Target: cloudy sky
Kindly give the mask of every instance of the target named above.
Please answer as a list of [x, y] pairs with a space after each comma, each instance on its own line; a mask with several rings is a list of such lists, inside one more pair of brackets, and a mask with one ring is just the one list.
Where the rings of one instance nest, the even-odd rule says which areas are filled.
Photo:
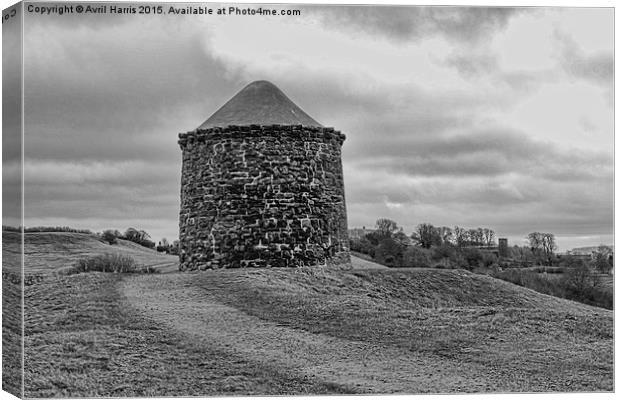
[[66, 225], [97, 230], [134, 226], [147, 230], [155, 240], [177, 238], [181, 160], [176, 134], [196, 128], [234, 94], [251, 81], [264, 79], [273, 82], [312, 117], [347, 134], [343, 155], [349, 227], [373, 226], [378, 217], [394, 218], [409, 234], [419, 222], [438, 225], [493, 228], [498, 235], [520, 245], [529, 231], [555, 232], [560, 249], [613, 242], [613, 10], [608, 8], [446, 8], [283, 5], [277, 9], [301, 9], [301, 17], [230, 16], [151, 16], [85, 15], [41, 16], [26, 13], [24, 46], [25, 108], [25, 225]]

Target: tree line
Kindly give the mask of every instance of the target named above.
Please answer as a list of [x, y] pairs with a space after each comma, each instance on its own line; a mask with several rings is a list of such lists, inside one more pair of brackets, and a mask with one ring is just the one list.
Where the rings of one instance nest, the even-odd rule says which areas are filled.
[[177, 255], [178, 253], [179, 244], [178, 239], [171, 243], [166, 238], [162, 238], [157, 244], [151, 240], [151, 236], [146, 231], [130, 227], [123, 233], [117, 230], [110, 229], [103, 231], [100, 235], [101, 239], [111, 245], [118, 243], [117, 239], [122, 239], [134, 242], [148, 248], [154, 249], [160, 252], [164, 252], [170, 254]]
[[111, 245], [116, 244], [118, 239], [122, 239], [130, 241], [141, 245], [148, 248], [155, 248], [155, 242], [151, 240], [150, 235], [146, 231], [130, 227], [123, 233], [117, 230], [110, 229], [103, 231], [101, 235], [101, 239]]
[[[507, 249], [502, 258], [497, 257], [496, 235], [493, 229], [481, 227], [473, 228], [435, 226], [429, 223], [420, 223], [409, 236], [395, 221], [385, 218], [381, 218], [376, 221], [376, 229], [360, 238], [351, 239], [351, 250], [368, 255], [378, 262], [391, 266], [411, 266], [468, 267], [500, 265], [505, 267], [516, 266], [524, 267], [537, 265], [548, 266], [570, 266], [566, 256], [559, 256], [555, 254], [557, 247], [554, 233], [533, 232], [526, 235], [527, 245], [521, 246], [515, 245]], [[608, 246], [601, 246], [592, 256], [591, 266], [602, 273], [609, 273], [612, 266], [610, 259], [613, 252]]]
[[407, 235], [404, 231], [395, 221], [385, 218], [381, 218], [376, 221], [376, 229], [363, 237], [351, 240], [351, 250], [366, 254], [379, 262], [389, 266], [416, 267], [427, 267], [434, 266], [448, 268], [473, 268], [477, 266], [488, 266], [497, 262], [497, 256], [484, 250], [495, 246], [495, 232], [489, 228], [478, 228], [468, 229], [457, 226], [453, 228], [443, 226], [437, 227], [429, 223], [419, 224], [411, 234]]

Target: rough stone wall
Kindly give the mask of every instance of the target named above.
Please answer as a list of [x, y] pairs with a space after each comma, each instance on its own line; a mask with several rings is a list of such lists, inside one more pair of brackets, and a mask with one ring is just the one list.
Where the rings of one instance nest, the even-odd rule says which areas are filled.
[[341, 146], [346, 137], [332, 128], [272, 125], [268, 126], [249, 125], [191, 131], [178, 136], [183, 155], [180, 222], [180, 270], [246, 267], [291, 267], [311, 265], [350, 264], [349, 248], [341, 155]]

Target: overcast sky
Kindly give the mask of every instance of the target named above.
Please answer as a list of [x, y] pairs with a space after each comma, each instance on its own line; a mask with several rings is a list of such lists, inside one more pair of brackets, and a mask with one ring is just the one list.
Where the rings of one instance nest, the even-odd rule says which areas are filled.
[[294, 5], [277, 7], [303, 10], [299, 17], [224, 16], [47, 16], [25, 15], [25, 67], [26, 225], [65, 225], [94, 229], [138, 227], [147, 230], [155, 240], [177, 238], [181, 163], [177, 134], [197, 127], [250, 81], [265, 79], [274, 83], [313, 118], [348, 135], [342, 151], [349, 227], [371, 227], [379, 216], [396, 220], [409, 234], [418, 223], [471, 227], [490, 227], [513, 244], [522, 244], [527, 232], [555, 232], [560, 249], [613, 242], [613, 9], [535, 8], [307, 7]]

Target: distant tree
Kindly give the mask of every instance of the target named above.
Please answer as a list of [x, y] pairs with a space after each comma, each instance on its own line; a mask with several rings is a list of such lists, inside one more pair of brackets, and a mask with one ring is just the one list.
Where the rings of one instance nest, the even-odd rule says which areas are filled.
[[101, 237], [104, 241], [111, 245], [116, 244], [117, 242], [117, 236], [113, 230], [106, 230], [102, 233]]
[[599, 284], [600, 282], [599, 278], [587, 264], [581, 260], [577, 259], [574, 261], [575, 265], [563, 274], [563, 281], [571, 297], [581, 301], [591, 297], [594, 290]]
[[478, 227], [472, 230], [473, 231], [474, 241], [473, 245], [476, 246], [484, 246], [485, 244], [485, 237], [483, 228]]
[[532, 232], [528, 234], [527, 239], [529, 243], [530, 249], [533, 255], [539, 259], [541, 258], [542, 251], [543, 245], [543, 234], [539, 232]]
[[381, 218], [376, 221], [376, 232], [380, 234], [381, 236], [386, 237], [391, 237], [398, 230], [398, 226], [396, 222], [392, 220], [385, 218]]
[[414, 242], [416, 242], [420, 246], [424, 248], [429, 248], [433, 245], [437, 245], [441, 244], [441, 238], [440, 234], [436, 228], [432, 224], [428, 223], [422, 223], [417, 226], [415, 231], [411, 236]]
[[129, 227], [125, 232], [123, 236], [126, 240], [134, 241], [138, 241], [143, 239], [142, 238], [140, 231], [132, 227]]
[[[386, 237], [381, 234], [381, 233], [377, 231], [373, 231], [365, 235], [362, 239], [368, 241], [368, 242], [373, 249], [377, 246], [380, 244], [378, 243]], [[369, 254], [371, 253], [367, 253], [365, 254]]]
[[464, 247], [467, 243], [467, 234], [465, 229], [458, 226], [455, 226], [454, 230], [453, 231], [453, 240], [456, 246], [459, 247]]
[[405, 234], [402, 228], [398, 231], [399, 232], [394, 233], [393, 238], [395, 241], [401, 245], [406, 246], [410, 246], [411, 242], [410, 238]]
[[158, 245], [156, 248], [157, 251], [160, 252], [170, 253], [170, 250], [171, 246], [167, 239], [166, 238], [162, 238], [158, 244]]
[[536, 257], [538, 262], [550, 265], [552, 261], [552, 257], [554, 252], [557, 248], [554, 234], [550, 233], [533, 232], [528, 234], [527, 238], [529, 242], [531, 251]]
[[350, 242], [350, 247], [352, 251], [356, 251], [361, 253], [370, 255], [371, 257], [374, 256], [374, 251], [377, 244], [378, 246], [378, 239], [374, 245], [370, 240], [375, 238], [371, 235], [369, 239], [368, 234], [358, 239], [352, 239]]
[[493, 230], [488, 228], [484, 228], [483, 231], [484, 239], [486, 247], [487, 246], [493, 246], [495, 242], [494, 243], [495, 234]]
[[448, 227], [443, 226], [436, 229], [440, 238], [440, 244], [447, 244], [452, 242], [453, 234], [452, 229]]
[[180, 250], [180, 243], [178, 240], [174, 240], [171, 246], [170, 247], [170, 254], [174, 255], [178, 255]]
[[146, 231], [137, 229], [130, 227], [125, 231], [124, 235], [124, 239], [131, 241], [146, 247], [153, 248], [155, 247], [155, 243], [150, 240], [150, 235]]
[[554, 234], [550, 233], [543, 233], [542, 236], [542, 243], [543, 251], [547, 259], [551, 259], [553, 255], [555, 250], [557, 250], [557, 246], [555, 242], [555, 238]]
[[382, 240], [379, 244], [376, 249], [374, 258], [379, 262], [389, 266], [397, 267], [402, 266], [403, 258], [403, 254], [407, 246], [402, 245], [392, 238], [388, 237]]
[[522, 246], [514, 245], [510, 250], [510, 254], [513, 259], [523, 262], [527, 262], [534, 261], [535, 258], [530, 248], [526, 246]]
[[594, 266], [600, 273], [609, 274], [613, 266], [613, 265], [610, 259], [613, 253], [612, 249], [608, 246], [600, 245], [594, 255], [594, 263], [593, 261]]

